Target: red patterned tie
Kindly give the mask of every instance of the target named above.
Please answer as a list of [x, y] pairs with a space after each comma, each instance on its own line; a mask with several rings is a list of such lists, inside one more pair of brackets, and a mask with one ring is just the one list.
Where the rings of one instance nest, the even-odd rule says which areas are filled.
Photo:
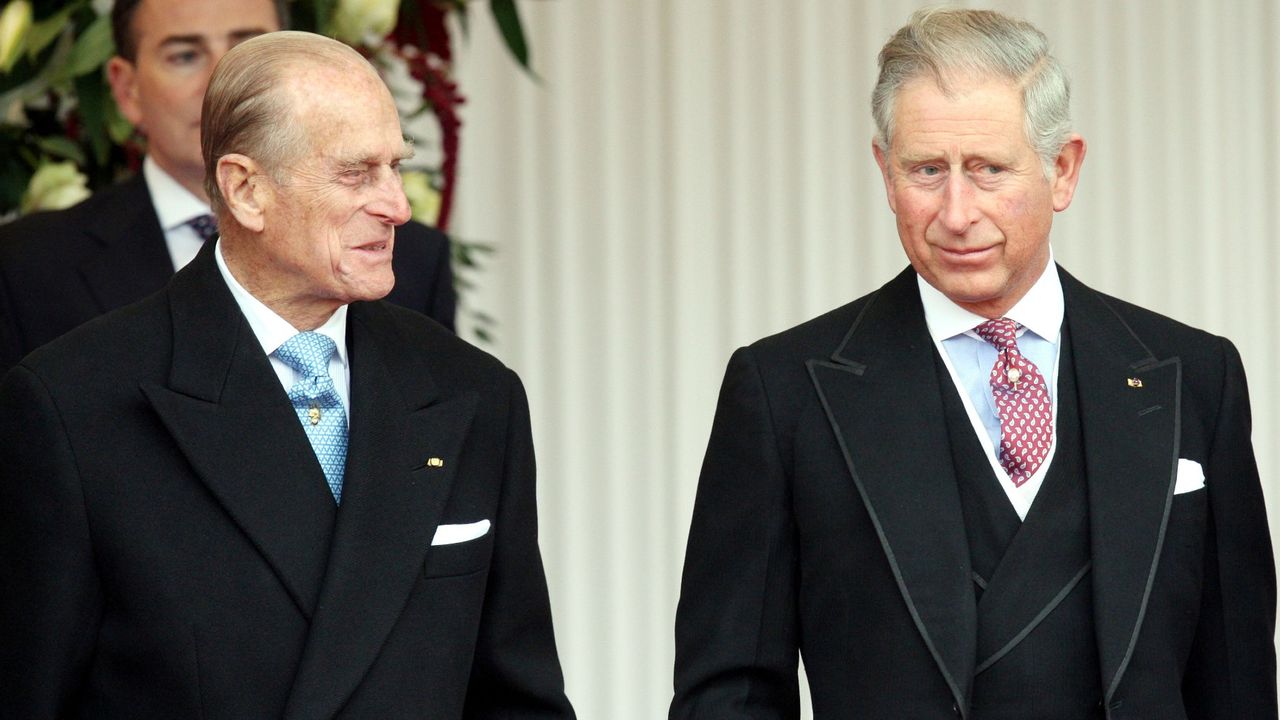
[[1051, 446], [1053, 437], [1052, 406], [1044, 377], [1033, 363], [1022, 355], [1017, 347], [1016, 338], [1020, 325], [1006, 318], [987, 321], [974, 329], [979, 336], [996, 347], [998, 354], [990, 376], [991, 387], [1001, 425], [1000, 463], [1018, 488], [1029, 479], [1044, 462]]

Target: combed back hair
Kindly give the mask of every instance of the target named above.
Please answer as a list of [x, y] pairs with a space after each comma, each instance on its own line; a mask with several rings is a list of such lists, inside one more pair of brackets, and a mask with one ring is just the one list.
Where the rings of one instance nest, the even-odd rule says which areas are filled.
[[219, 63], [211, 77], [205, 94], [201, 120], [201, 147], [205, 170], [205, 188], [214, 212], [220, 214], [225, 202], [217, 185], [216, 170], [218, 159], [234, 152], [252, 158], [279, 180], [284, 169], [303, 152], [308, 149], [304, 130], [294, 117], [291, 94], [283, 88], [286, 75], [293, 69], [325, 67], [342, 71], [360, 72], [362, 68], [376, 79], [376, 72], [362, 56], [341, 42], [306, 32], [282, 31], [262, 35], [249, 39], [231, 49]]
[[950, 8], [929, 8], [918, 11], [889, 40], [879, 53], [879, 76], [872, 95], [872, 113], [877, 132], [875, 142], [887, 154], [893, 139], [895, 103], [900, 91], [909, 82], [922, 76], [932, 79], [943, 93], [949, 95], [956, 80], [1001, 78], [1013, 83], [1021, 91], [1024, 113], [1024, 132], [1041, 160], [1047, 177], [1051, 177], [1055, 161], [1071, 132], [1069, 82], [1061, 63], [1049, 53], [1046, 36], [1031, 24], [993, 11]]
[[[111, 11], [111, 28], [117, 55], [132, 63], [136, 61], [138, 41], [132, 25], [137, 9], [144, 0], [114, 0]], [[278, 23], [280, 28], [288, 28], [290, 20], [288, 9], [287, 0], [272, 0]], [[186, 2], [190, 0], [172, 0], [178, 2]]]

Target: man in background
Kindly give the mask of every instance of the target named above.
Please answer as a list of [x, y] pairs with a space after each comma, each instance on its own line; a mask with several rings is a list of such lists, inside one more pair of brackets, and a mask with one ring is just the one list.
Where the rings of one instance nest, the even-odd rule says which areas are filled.
[[[32, 350], [93, 317], [140, 299], [162, 288], [175, 271], [186, 265], [217, 230], [203, 186], [204, 169], [200, 152], [200, 108], [206, 84], [218, 61], [230, 48], [246, 39], [287, 25], [285, 0], [117, 0], [111, 14], [117, 53], [107, 64], [108, 78], [121, 113], [147, 138], [147, 152], [142, 172], [67, 210], [35, 214], [0, 226], [0, 373]], [[439, 232], [412, 221], [397, 229], [396, 285], [387, 299], [423, 313], [453, 330], [455, 303], [448, 239]]]
[[251, 38], [230, 51], [211, 79], [201, 122], [207, 189], [222, 230], [162, 291], [72, 331], [26, 356], [0, 384], [0, 718], [409, 719], [441, 720], [569, 719], [538, 544], [533, 453], [525, 391], [514, 372], [419, 314], [381, 300], [396, 282], [391, 259], [409, 212], [398, 168], [409, 153], [392, 97], [370, 64], [342, 43], [306, 33], [283, 32]]
[[1231, 342], [1094, 291], [1054, 264], [1050, 244], [1052, 216], [1070, 205], [1085, 155], [1085, 141], [1070, 129], [1068, 79], [1040, 30], [989, 10], [937, 9], [920, 11], [883, 46], [872, 106], [877, 132], [872, 148], [910, 267], [871, 295], [734, 353], [727, 370], [698, 488], [677, 615], [674, 720], [794, 718], [799, 714], [797, 659], [802, 655], [817, 720], [968, 717], [979, 720], [1277, 718], [1274, 559], [1251, 441], [1249, 403], [1241, 360]]

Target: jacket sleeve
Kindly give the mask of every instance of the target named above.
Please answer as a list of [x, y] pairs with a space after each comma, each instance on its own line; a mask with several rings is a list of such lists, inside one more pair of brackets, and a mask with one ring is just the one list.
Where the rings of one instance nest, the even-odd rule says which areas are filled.
[[92, 551], [89, 523], [71, 443], [55, 402], [39, 378], [24, 366], [15, 367], [0, 381], [0, 639], [0, 718], [57, 718], [71, 715], [92, 653], [102, 602]]
[[740, 349], [731, 358], [722, 387], [699, 482], [687, 547], [676, 624], [675, 694], [669, 713], [671, 720], [734, 720], [791, 719], [799, 717], [797, 589], [797, 551], [787, 474], [781, 456], [768, 396], [750, 349]]
[[1244, 371], [1237, 350], [1224, 338], [1222, 349], [1225, 370], [1219, 410], [1205, 479], [1210, 510], [1201, 608], [1192, 655], [1188, 664], [1184, 692], [1190, 718], [1277, 718], [1277, 682], [1274, 638], [1277, 595], [1274, 560], [1259, 475], [1250, 438], [1251, 417]]
[[519, 379], [512, 372], [506, 443], [506, 462], [499, 508], [493, 525], [495, 541], [464, 714], [467, 720], [496, 720], [512, 718], [535, 720], [569, 720], [576, 717], [564, 692], [564, 684], [555, 642], [547, 587], [539, 550], [535, 485], [535, 467], [527, 400]]

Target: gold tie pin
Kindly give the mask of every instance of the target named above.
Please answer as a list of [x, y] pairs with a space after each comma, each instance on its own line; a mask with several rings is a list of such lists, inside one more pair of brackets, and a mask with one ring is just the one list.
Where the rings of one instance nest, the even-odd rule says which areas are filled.
[[315, 426], [320, 422], [322, 415], [320, 408], [316, 404], [312, 404], [308, 410], [308, 417], [311, 425]]

